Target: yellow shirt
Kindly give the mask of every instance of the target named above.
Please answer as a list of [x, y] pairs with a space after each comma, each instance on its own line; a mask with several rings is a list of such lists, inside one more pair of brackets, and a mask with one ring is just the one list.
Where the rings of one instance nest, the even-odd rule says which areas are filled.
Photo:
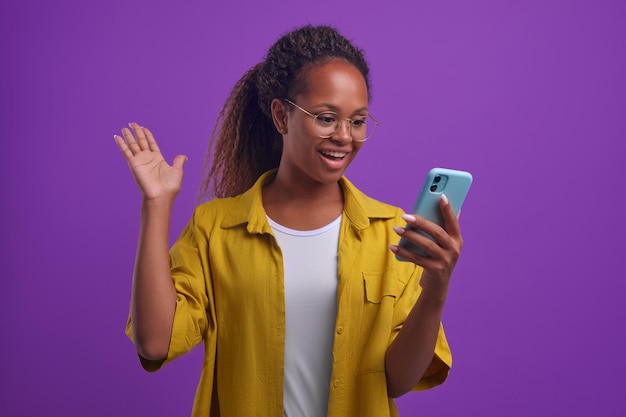
[[[268, 172], [261, 177], [252, 188], [240, 196], [210, 201], [198, 207], [189, 223], [170, 251], [171, 270], [178, 296], [168, 356], [163, 363], [140, 360], [146, 370], [154, 371], [204, 341], [205, 352], [202, 373], [194, 403], [193, 416], [230, 417], [283, 417], [283, 395], [285, 316], [282, 255], [267, 221], [262, 202], [262, 186], [274, 173]], [[422, 269], [410, 263], [397, 261], [387, 246], [399, 239], [391, 227], [404, 224], [401, 210], [367, 197], [343, 177], [340, 182], [344, 194], [344, 208], [339, 242], [338, 263], [337, 313], [328, 412], [328, 416], [397, 416], [395, 404], [387, 395], [384, 359], [387, 348], [396, 336], [420, 293], [419, 280]], [[442, 383], [446, 378], [451, 365], [451, 354], [441, 326], [431, 366], [414, 390], [426, 389]], [[126, 331], [130, 337], [130, 321]]]

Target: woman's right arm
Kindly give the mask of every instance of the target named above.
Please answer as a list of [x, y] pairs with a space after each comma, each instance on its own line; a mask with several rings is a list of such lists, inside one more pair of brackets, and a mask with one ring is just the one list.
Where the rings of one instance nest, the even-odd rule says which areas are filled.
[[138, 353], [146, 359], [156, 361], [167, 358], [176, 303], [176, 292], [171, 278], [168, 248], [169, 223], [173, 204], [182, 184], [183, 166], [187, 158], [182, 155], [178, 155], [171, 166], [165, 161], [151, 132], [135, 123], [130, 123], [130, 129], [122, 128], [122, 136], [114, 135], [115, 140], [127, 162], [142, 194], [140, 230], [133, 278], [130, 310], [133, 338]]

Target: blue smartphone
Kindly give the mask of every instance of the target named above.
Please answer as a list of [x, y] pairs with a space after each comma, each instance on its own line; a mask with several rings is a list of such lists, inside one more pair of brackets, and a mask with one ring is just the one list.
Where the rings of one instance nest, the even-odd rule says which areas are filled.
[[[442, 193], [446, 195], [455, 214], [457, 216], [468, 193], [473, 177], [469, 172], [442, 168], [433, 168], [428, 174], [423, 185], [414, 207], [413, 213], [443, 227], [443, 220], [439, 204]], [[401, 237], [399, 246], [407, 249], [422, 256], [427, 256], [426, 252], [417, 246]], [[433, 238], [426, 233], [419, 230], [417, 232], [431, 239]], [[407, 260], [396, 255], [396, 258], [402, 262]], [[406, 228], [413, 229], [408, 224]]]

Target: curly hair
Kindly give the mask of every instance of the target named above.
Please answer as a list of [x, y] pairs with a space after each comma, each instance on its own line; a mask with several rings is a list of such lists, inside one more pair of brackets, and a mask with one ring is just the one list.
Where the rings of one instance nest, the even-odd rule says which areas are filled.
[[[252, 186], [262, 173], [279, 165], [282, 151], [282, 136], [277, 132], [272, 119], [271, 106], [272, 99], [294, 97], [307, 91], [308, 74], [312, 68], [334, 59], [342, 59], [356, 67], [364, 77], [369, 95], [370, 87], [369, 68], [362, 50], [356, 47], [333, 27], [306, 25], [285, 34], [270, 47], [264, 61], [254, 66], [235, 84], [216, 121], [209, 143], [199, 198], [236, 196]], [[213, 161], [208, 168], [211, 157]]]

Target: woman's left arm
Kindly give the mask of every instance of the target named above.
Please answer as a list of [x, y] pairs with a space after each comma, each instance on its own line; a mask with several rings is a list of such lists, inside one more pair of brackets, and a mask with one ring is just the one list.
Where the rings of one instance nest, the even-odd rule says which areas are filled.
[[463, 242], [458, 221], [446, 197], [442, 195], [440, 206], [444, 222], [444, 228], [415, 215], [403, 215], [404, 220], [415, 228], [432, 236], [434, 241], [412, 230], [399, 227], [393, 228], [399, 235], [422, 248], [429, 256], [422, 256], [394, 245], [390, 246], [392, 252], [424, 268], [420, 281], [421, 293], [395, 340], [388, 348], [385, 359], [388, 395], [393, 398], [401, 396], [411, 390], [420, 380], [431, 363], [446, 299], [450, 278], [463, 246]]

